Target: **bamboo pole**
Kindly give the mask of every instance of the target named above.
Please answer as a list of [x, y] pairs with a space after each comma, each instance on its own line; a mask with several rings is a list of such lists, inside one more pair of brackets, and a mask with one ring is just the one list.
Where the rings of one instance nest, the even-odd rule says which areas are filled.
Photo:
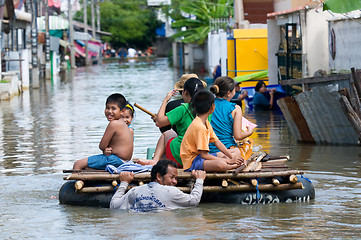
[[76, 190], [79, 190], [83, 188], [84, 186], [84, 181], [80, 180], [79, 180], [75, 182], [74, 186]]
[[222, 187], [226, 188], [228, 185], [228, 184], [227, 180], [223, 179], [222, 181], [222, 185], [221, 183]]
[[115, 180], [112, 181], [112, 186], [116, 187], [118, 184], [119, 183]]
[[[255, 187], [249, 184], [244, 184], [242, 185], [234, 185], [226, 187], [227, 188], [220, 186], [204, 186], [203, 188], [203, 192], [205, 193], [216, 192], [238, 192], [255, 191], [256, 189]], [[259, 191], [282, 191], [296, 189], [302, 189], [304, 188], [302, 183], [298, 182], [294, 184], [290, 183], [286, 184], [281, 184], [277, 186], [276, 186], [272, 184], [259, 184], [258, 187]], [[107, 192], [111, 192], [115, 191], [113, 186], [102, 186], [100, 187], [84, 187], [80, 190], [77, 191], [77, 193], [94, 193]], [[179, 187], [177, 188], [186, 193], [190, 193], [192, 189], [191, 187]], [[127, 190], [128, 190], [137, 186], [128, 186]]]
[[256, 179], [251, 179], [250, 182], [252, 186], [256, 187], [258, 183], [258, 180]]
[[277, 157], [272, 156], [268, 157], [268, 158], [267, 162], [275, 160], [281, 160], [285, 159], [286, 161], [289, 160], [289, 156], [279, 156]]
[[[256, 178], [263, 178], [281, 176], [289, 176], [293, 174], [295, 175], [299, 174], [303, 174], [304, 172], [297, 170], [289, 170], [285, 171], [270, 171], [264, 172], [260, 171], [258, 172], [244, 172], [236, 174], [236, 175], [231, 172], [229, 173], [206, 173], [206, 180], [221, 179], [225, 179], [229, 178], [235, 180], [233, 179]], [[102, 180], [106, 181], [119, 180], [119, 174], [101, 173], [73, 173], [69, 175], [63, 177], [64, 180], [81, 180], [86, 181], [95, 180]], [[145, 173], [140, 173], [135, 175], [134, 180], [137, 181], [150, 181], [151, 177], [149, 172]], [[181, 170], [179, 170], [178, 175], [178, 179], [191, 179], [192, 177], [190, 172], [184, 172]]]
[[95, 193], [106, 192], [110, 192], [114, 191], [114, 187], [112, 186], [101, 186], [99, 187], [84, 187], [76, 192], [79, 193]]
[[148, 114], [153, 117], [157, 116], [155, 114], [140, 106], [136, 103], [134, 103], [134, 106], [138, 108], [144, 112]]
[[238, 186], [241, 185], [237, 182], [231, 179], [227, 179], [227, 181], [233, 183], [233, 184]]
[[[242, 184], [244, 185], [235, 186], [237, 185], [231, 186], [226, 187], [228, 188], [224, 188], [220, 186], [205, 186], [203, 187], [203, 191], [204, 193], [215, 192], [240, 192], [251, 191], [255, 191], [256, 189], [254, 186], [246, 184]], [[282, 191], [296, 189], [302, 189], [304, 188], [302, 183], [298, 182], [294, 184], [288, 183], [290, 184], [281, 184], [277, 186], [276, 186], [272, 184], [259, 184], [258, 187], [259, 191]], [[191, 193], [191, 188], [189, 187], [178, 187], [181, 191], [189, 193], [190, 191]]]
[[272, 178], [272, 184], [276, 186], [280, 185], [280, 183], [278, 179], [274, 178]]
[[297, 180], [297, 176], [296, 176], [293, 174], [289, 176], [289, 181], [292, 183], [296, 183], [298, 179]]
[[289, 160], [286, 158], [281, 158], [279, 159], [269, 160], [263, 163], [283, 163]]

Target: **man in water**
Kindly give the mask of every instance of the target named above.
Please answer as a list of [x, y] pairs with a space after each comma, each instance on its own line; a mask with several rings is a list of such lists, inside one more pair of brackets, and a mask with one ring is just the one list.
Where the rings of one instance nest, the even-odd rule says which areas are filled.
[[141, 186], [134, 187], [124, 194], [129, 184], [134, 178], [134, 174], [130, 172], [122, 172], [119, 176], [121, 183], [118, 189], [112, 198], [110, 204], [110, 209], [128, 209], [133, 212], [142, 212], [166, 210], [171, 210], [179, 208], [184, 208], [196, 206], [199, 204], [203, 190], [203, 183], [206, 176], [206, 171], [192, 171], [192, 175], [196, 180], [194, 187], [190, 194], [184, 193], [176, 187], [178, 174], [175, 162], [167, 160], [160, 160], [157, 164], [153, 166], [151, 173], [151, 182]]

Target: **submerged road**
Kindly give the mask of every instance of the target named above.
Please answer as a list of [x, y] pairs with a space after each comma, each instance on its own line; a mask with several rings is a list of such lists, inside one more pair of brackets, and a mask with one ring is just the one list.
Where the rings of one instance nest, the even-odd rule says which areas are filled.
[[[313, 182], [316, 192], [316, 199], [307, 203], [288, 203], [246, 206], [234, 204], [202, 204], [197, 208], [160, 213], [136, 214], [99, 208], [67, 206], [58, 204], [58, 191], [64, 182], [62, 170], [71, 168], [75, 160], [99, 153], [98, 145], [107, 124], [104, 114], [105, 99], [109, 95], [116, 92], [124, 94], [131, 104], [136, 103], [156, 113], [165, 95], [173, 86], [177, 79], [177, 73], [169, 67], [166, 59], [157, 59], [150, 62], [124, 63], [111, 63], [102, 65], [76, 69], [73, 75], [61, 80], [48, 81], [36, 90], [25, 90], [23, 95], [0, 103], [0, 239], [132, 239], [200, 239], [213, 238], [228, 239], [251, 238], [291, 238], [330, 239], [361, 238], [361, 148], [357, 146], [345, 146], [301, 145], [294, 140], [282, 115], [270, 113], [244, 113], [247, 118], [258, 125], [253, 137], [257, 150], [279, 156], [290, 155], [288, 166], [306, 171], [305, 176]], [[135, 144], [134, 157], [145, 158], [147, 147], [154, 147], [160, 135], [150, 116], [136, 109], [136, 116], [133, 123], [135, 130]]]

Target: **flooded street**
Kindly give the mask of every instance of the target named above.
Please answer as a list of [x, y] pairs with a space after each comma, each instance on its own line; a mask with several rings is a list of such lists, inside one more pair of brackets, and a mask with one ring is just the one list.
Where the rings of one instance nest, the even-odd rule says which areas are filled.
[[[126, 63], [111, 63], [89, 68], [78, 68], [67, 81], [56, 80], [47, 82], [39, 89], [25, 90], [22, 96], [0, 103], [0, 239], [7, 239], [157, 239], [228, 239], [251, 238], [263, 239], [274, 238], [339, 239], [349, 238], [356, 239], [361, 237], [361, 146], [347, 146], [301, 145], [294, 140], [282, 115], [267, 113], [244, 113], [247, 118], [259, 125], [252, 137], [258, 151], [265, 151], [272, 155], [290, 155], [289, 166], [307, 172], [304, 176], [310, 179], [314, 185], [317, 197], [309, 203], [285, 203], [264, 205], [202, 204], [196, 208], [158, 213], [136, 214], [100, 208], [59, 205], [58, 192], [64, 182], [62, 169], [71, 169], [75, 160], [99, 153], [98, 144], [108, 123], [104, 115], [105, 99], [111, 94], [117, 92], [122, 93], [131, 104], [137, 103], [152, 112], [156, 113], [164, 97], [177, 80], [177, 73], [168, 66], [167, 59], [158, 59], [150, 62]], [[146, 158], [147, 147], [154, 147], [161, 133], [148, 115], [135, 108], [136, 114], [132, 124], [135, 129], [135, 142], [134, 157]]]

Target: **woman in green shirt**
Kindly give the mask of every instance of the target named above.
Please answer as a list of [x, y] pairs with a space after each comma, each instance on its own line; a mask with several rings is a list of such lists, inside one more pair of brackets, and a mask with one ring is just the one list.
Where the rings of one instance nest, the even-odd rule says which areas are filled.
[[180, 91], [185, 103], [170, 111], [165, 113], [166, 104], [172, 97], [178, 93], [178, 90], [173, 90], [168, 93], [163, 101], [161, 106], [157, 114], [153, 119], [155, 122], [157, 127], [162, 127], [168, 125], [175, 125], [177, 129], [178, 134], [172, 129], [167, 131], [163, 133], [158, 141], [154, 155], [153, 160], [145, 162], [138, 162], [144, 164], [156, 164], [163, 156], [165, 153], [166, 158], [177, 163], [178, 167], [182, 167], [182, 162], [180, 156], [180, 146], [184, 135], [188, 127], [194, 119], [195, 115], [192, 110], [192, 108], [189, 104], [192, 98], [197, 91], [203, 90], [206, 85], [206, 83], [202, 81], [197, 78], [191, 78], [186, 81], [184, 85], [184, 89]]

